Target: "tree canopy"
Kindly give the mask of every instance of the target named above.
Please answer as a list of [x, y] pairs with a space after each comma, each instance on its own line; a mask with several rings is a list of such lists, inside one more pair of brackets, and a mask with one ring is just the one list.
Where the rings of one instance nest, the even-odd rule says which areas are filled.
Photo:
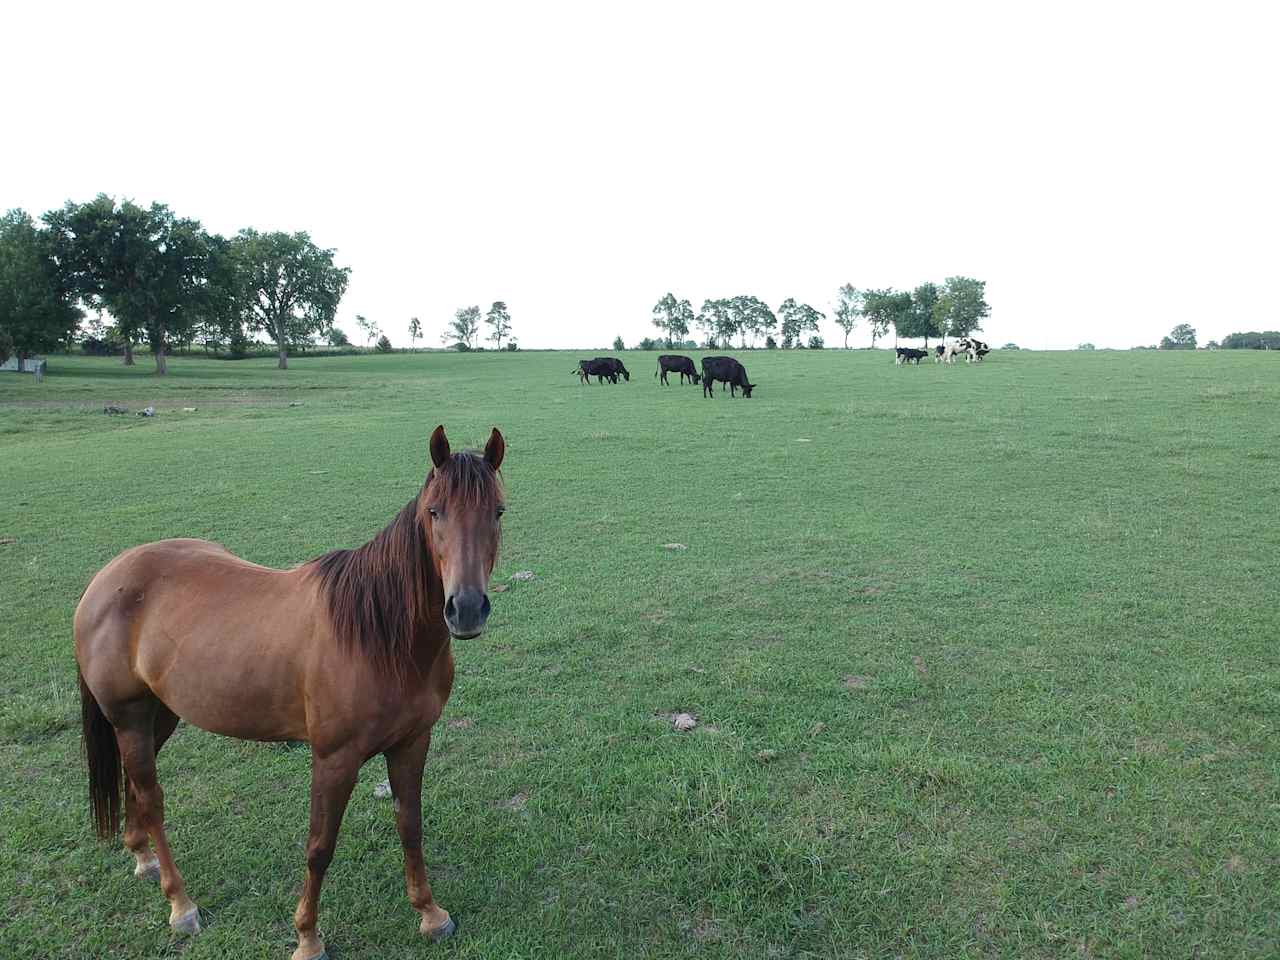
[[485, 320], [491, 331], [487, 339], [494, 342], [496, 349], [501, 350], [503, 340], [509, 336], [511, 328], [510, 316], [506, 303], [502, 301], [497, 301], [492, 303]]
[[0, 218], [0, 363], [5, 362], [10, 354], [17, 356], [20, 369], [26, 358], [69, 342], [83, 315], [74, 303], [75, 293], [66, 274], [60, 270], [54, 256], [52, 235], [46, 230], [39, 229], [33, 219], [23, 211], [14, 209]]
[[837, 303], [834, 310], [834, 318], [837, 325], [844, 333], [844, 348], [848, 350], [848, 339], [851, 331], [863, 314], [863, 294], [850, 284], [845, 284], [839, 290]]
[[990, 308], [985, 299], [985, 281], [959, 276], [947, 277], [938, 307], [939, 326], [942, 332], [954, 338], [966, 337], [982, 329], [981, 322], [990, 315]]
[[459, 308], [441, 336], [444, 342], [459, 345], [464, 350], [474, 349], [479, 330], [481, 319], [481, 312], [478, 305]]
[[653, 324], [665, 333], [665, 338], [669, 348], [686, 337], [695, 318], [691, 303], [687, 300], [679, 300], [669, 291], [653, 308]]
[[275, 232], [263, 234], [251, 229], [244, 229], [230, 243], [230, 253], [243, 319], [250, 330], [264, 332], [277, 346], [279, 369], [287, 369], [288, 347], [324, 333], [333, 325], [338, 305], [346, 289], [350, 270], [333, 264], [334, 250], [317, 247], [306, 232], [293, 233]]
[[797, 303], [794, 298], [788, 298], [779, 306], [778, 313], [783, 348], [803, 346], [803, 336], [806, 331], [818, 332], [819, 323], [825, 316], [807, 303]]
[[1188, 323], [1183, 323], [1174, 327], [1170, 334], [1162, 338], [1160, 349], [1195, 349], [1197, 344], [1196, 332]]

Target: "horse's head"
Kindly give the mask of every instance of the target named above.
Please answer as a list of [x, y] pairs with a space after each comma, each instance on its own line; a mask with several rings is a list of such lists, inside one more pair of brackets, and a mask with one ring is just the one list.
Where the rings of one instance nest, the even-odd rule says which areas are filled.
[[465, 640], [481, 634], [491, 608], [486, 589], [496, 560], [500, 534], [500, 519], [505, 509], [502, 487], [498, 474], [506, 446], [501, 433], [494, 428], [482, 454], [466, 451], [452, 454], [443, 426], [437, 426], [429, 441], [433, 468], [418, 500], [418, 519], [425, 531], [432, 560], [441, 581], [444, 595], [444, 619], [452, 637]]

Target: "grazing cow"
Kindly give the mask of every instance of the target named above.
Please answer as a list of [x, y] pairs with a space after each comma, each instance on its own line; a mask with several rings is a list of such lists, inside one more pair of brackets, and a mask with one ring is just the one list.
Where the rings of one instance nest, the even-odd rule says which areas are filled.
[[919, 364], [920, 360], [928, 355], [927, 351], [922, 349], [897, 347], [895, 363], [899, 365], [910, 363]]
[[737, 388], [742, 388], [744, 398], [750, 398], [755, 385], [748, 382], [745, 369], [735, 358], [717, 356], [702, 358], [702, 384], [705, 397], [714, 397], [713, 386], [715, 381], [721, 381], [728, 384], [732, 396], [736, 397]]
[[695, 370], [692, 360], [687, 357], [679, 355], [659, 355], [658, 360], [658, 367], [655, 375], [660, 377], [660, 384], [669, 385], [668, 376], [669, 372], [677, 372], [680, 376], [680, 384], [684, 383], [687, 376], [692, 384], [700, 383], [700, 376]]
[[982, 360], [990, 350], [989, 345], [974, 338], [968, 338], [974, 357], [978, 360]]
[[617, 384], [617, 372], [608, 364], [596, 358], [596, 360], [580, 360], [578, 366], [571, 372], [577, 374], [583, 384], [589, 383], [590, 376], [596, 376], [598, 385], [603, 383], [604, 379], [608, 378], [612, 384]]
[[969, 338], [961, 338], [953, 343], [946, 346], [941, 357], [944, 363], [954, 363], [956, 355], [963, 353], [967, 358], [967, 362], [973, 362], [976, 355], [976, 351]]
[[621, 361], [615, 358], [607, 357], [596, 357], [595, 362], [602, 365], [612, 373], [612, 382], [616, 384], [618, 375], [621, 375], [628, 383], [630, 378], [629, 373]]

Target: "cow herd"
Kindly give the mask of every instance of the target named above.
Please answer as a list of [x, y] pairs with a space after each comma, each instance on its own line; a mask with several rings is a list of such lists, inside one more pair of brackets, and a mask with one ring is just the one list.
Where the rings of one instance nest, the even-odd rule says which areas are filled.
[[[750, 398], [756, 385], [749, 382], [744, 366], [734, 358], [722, 356], [703, 357], [701, 361], [701, 373], [698, 373], [691, 358], [679, 355], [659, 355], [655, 374], [663, 385], [669, 385], [668, 375], [673, 372], [679, 375], [679, 383], [702, 384], [704, 397], [714, 397], [712, 386], [718, 381], [729, 387], [732, 396], [736, 397], [740, 388], [745, 398]], [[615, 385], [620, 377], [629, 382], [630, 374], [619, 359], [608, 357], [598, 357], [590, 360], [581, 360], [571, 373], [576, 374], [584, 385], [594, 376], [599, 386], [606, 380]]]
[[[950, 344], [937, 344], [934, 351], [934, 362], [954, 363], [956, 357], [962, 354], [966, 356], [968, 362], [981, 361], [990, 351], [989, 345], [973, 337], [963, 337]], [[899, 365], [912, 364], [918, 365], [921, 360], [929, 356], [929, 352], [918, 348], [896, 347], [895, 363]]]

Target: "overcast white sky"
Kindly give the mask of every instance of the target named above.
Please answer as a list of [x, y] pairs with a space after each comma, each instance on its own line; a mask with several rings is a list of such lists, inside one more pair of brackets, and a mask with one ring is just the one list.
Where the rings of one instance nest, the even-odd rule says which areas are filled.
[[1185, 320], [1207, 340], [1237, 329], [1280, 328], [1274, 285], [1280, 257], [1280, 5], [1257, 3], [634, 3], [452, 3], [444, 6], [257, 2], [250, 4], [13, 4], [5, 9], [0, 206], [41, 211], [100, 193], [167, 204], [214, 230], [306, 230], [353, 272], [338, 320], [356, 340], [355, 313], [373, 318], [402, 346], [409, 316], [419, 315], [431, 345], [457, 306], [507, 300], [522, 346], [597, 346], [653, 334], [651, 307], [668, 290], [692, 301], [749, 292], [775, 306], [789, 295], [829, 312], [839, 285], [907, 287], [959, 273], [985, 279], [992, 310], [985, 339], [1043, 348], [1151, 343]]

